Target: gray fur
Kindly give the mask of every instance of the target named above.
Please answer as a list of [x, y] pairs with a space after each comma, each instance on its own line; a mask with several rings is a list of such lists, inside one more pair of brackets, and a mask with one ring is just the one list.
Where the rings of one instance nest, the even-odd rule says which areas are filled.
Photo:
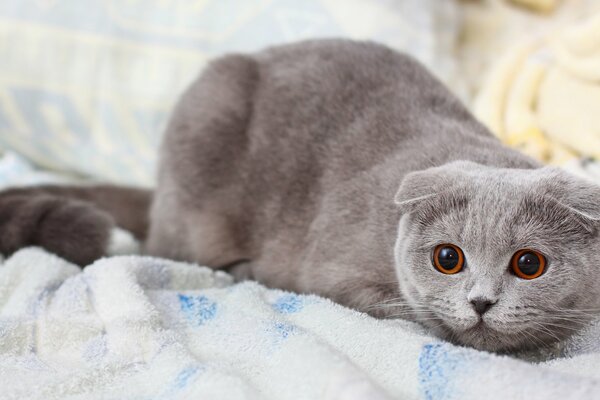
[[[195, 262], [232, 271], [237, 277], [252, 278], [270, 286], [324, 296], [379, 317], [402, 317], [421, 322], [448, 340], [482, 349], [497, 351], [543, 346], [563, 338], [588, 320], [599, 305], [598, 281], [598, 188], [557, 170], [541, 166], [529, 158], [500, 144], [446, 89], [412, 58], [372, 43], [324, 39], [273, 48], [251, 55], [229, 55], [212, 62], [182, 97], [173, 114], [162, 147], [159, 179], [153, 202], [146, 249], [149, 254]], [[529, 282], [509, 273], [509, 259], [515, 251], [532, 246], [548, 256], [547, 273]], [[442, 275], [431, 266], [432, 252], [435, 245], [448, 242], [463, 248], [468, 265], [457, 275]], [[470, 303], [473, 299], [494, 303], [481, 318]]]
[[0, 195], [0, 252], [5, 255], [9, 255], [20, 248], [33, 245], [42, 247], [78, 265], [85, 266], [102, 257], [105, 253], [109, 243], [111, 229], [117, 225], [132, 232], [138, 239], [143, 240], [148, 230], [148, 211], [151, 199], [150, 192], [146, 190], [103, 185], [84, 187], [51, 186], [28, 188], [15, 188], [3, 191]]

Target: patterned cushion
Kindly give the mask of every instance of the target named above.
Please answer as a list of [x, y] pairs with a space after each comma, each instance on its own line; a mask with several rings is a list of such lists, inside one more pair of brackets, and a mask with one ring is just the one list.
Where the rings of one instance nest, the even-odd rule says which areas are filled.
[[457, 10], [454, 3], [435, 0], [303, 0], [261, 0], [247, 1], [225, 0], [1, 0], [0, 6], [0, 145], [16, 150], [42, 166], [79, 173], [109, 181], [147, 185], [152, 184], [156, 159], [156, 153], [168, 114], [179, 94], [211, 57], [230, 51], [250, 51], [269, 45], [313, 37], [336, 36], [374, 39], [411, 53], [436, 70], [443, 80], [453, 75], [453, 64], [450, 56], [457, 30]]

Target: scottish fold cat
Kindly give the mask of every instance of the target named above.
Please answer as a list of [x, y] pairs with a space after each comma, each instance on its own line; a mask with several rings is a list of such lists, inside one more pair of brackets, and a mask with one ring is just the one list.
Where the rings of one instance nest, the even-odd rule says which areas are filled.
[[565, 338], [592, 318], [600, 306], [599, 187], [554, 168], [544, 167], [517, 151], [505, 147], [484, 128], [448, 90], [412, 58], [375, 43], [323, 39], [276, 47], [254, 54], [227, 55], [212, 62], [182, 96], [173, 113], [162, 144], [159, 176], [154, 192], [108, 186], [13, 189], [0, 194], [0, 248], [5, 254], [27, 245], [40, 245], [83, 266], [105, 253], [111, 227], [117, 225], [132, 231], [144, 241], [147, 254], [194, 262], [229, 271], [240, 279], [255, 279], [271, 287], [321, 295], [381, 318], [404, 318], [417, 321], [449, 341], [490, 351], [512, 351], [545, 346]]

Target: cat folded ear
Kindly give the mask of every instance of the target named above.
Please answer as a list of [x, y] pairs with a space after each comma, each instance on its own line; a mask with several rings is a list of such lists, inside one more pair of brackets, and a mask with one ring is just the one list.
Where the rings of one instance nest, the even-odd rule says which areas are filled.
[[412, 210], [421, 203], [434, 198], [438, 194], [433, 184], [436, 180], [435, 173], [430, 172], [430, 170], [422, 171], [409, 173], [403, 180], [394, 198], [394, 203], [402, 209], [406, 211]]
[[467, 179], [470, 172], [475, 171], [479, 168], [486, 168], [483, 166], [472, 162], [464, 161], [457, 161], [438, 167], [434, 167], [419, 171], [417, 171], [407, 174], [402, 181], [394, 199], [395, 204], [405, 212], [413, 210], [420, 205], [426, 204], [436, 198], [456, 190], [458, 185], [462, 183]]
[[543, 177], [543, 182], [547, 199], [553, 202], [558, 206], [568, 210], [590, 233], [597, 232], [600, 227], [600, 185], [590, 180], [576, 176], [572, 174], [555, 167], [544, 167], [538, 171]]

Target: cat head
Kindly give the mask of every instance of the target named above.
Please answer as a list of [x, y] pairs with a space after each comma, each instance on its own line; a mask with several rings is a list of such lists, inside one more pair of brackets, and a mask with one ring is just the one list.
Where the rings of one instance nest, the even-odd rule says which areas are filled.
[[414, 319], [429, 327], [438, 335], [454, 342], [489, 351], [508, 351], [545, 346], [567, 337], [591, 319], [600, 304], [600, 251], [598, 233], [600, 226], [600, 187], [570, 175], [556, 168], [547, 167], [536, 169], [502, 169], [461, 161], [409, 174], [405, 177], [394, 200], [402, 212], [395, 249], [396, 268], [400, 287]]

